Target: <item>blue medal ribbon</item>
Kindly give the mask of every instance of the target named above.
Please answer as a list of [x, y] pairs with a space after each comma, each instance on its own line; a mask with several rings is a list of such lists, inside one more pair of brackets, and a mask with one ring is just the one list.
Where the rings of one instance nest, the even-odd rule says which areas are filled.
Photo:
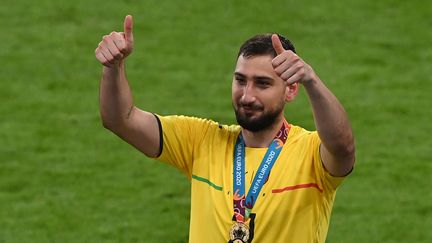
[[234, 155], [234, 165], [233, 182], [234, 195], [233, 199], [234, 207], [234, 217], [237, 222], [244, 222], [249, 216], [253, 207], [256, 202], [260, 192], [269, 175], [271, 170], [275, 163], [280, 153], [287, 138], [289, 130], [289, 125], [285, 120], [280, 130], [268, 148], [255, 176], [247, 194], [245, 198], [245, 145], [243, 137], [240, 133], [235, 144]]

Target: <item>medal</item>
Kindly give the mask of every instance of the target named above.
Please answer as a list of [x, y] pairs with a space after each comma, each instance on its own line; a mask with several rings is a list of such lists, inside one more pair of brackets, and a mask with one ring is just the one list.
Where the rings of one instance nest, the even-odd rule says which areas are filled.
[[[229, 233], [230, 243], [249, 243], [254, 239], [255, 218], [255, 214], [251, 213], [252, 209], [258, 198], [260, 192], [263, 186], [268, 179], [272, 168], [276, 161], [287, 139], [290, 128], [290, 126], [285, 119], [280, 129], [269, 146], [265, 154], [254, 178], [247, 194], [245, 192], [245, 148], [246, 146], [241, 133], [239, 134], [234, 148], [233, 163], [233, 204], [234, 214], [232, 219], [234, 222]], [[250, 220], [250, 228], [243, 222]]]
[[250, 234], [249, 231], [249, 227], [243, 223], [241, 222], [237, 222], [232, 225], [229, 235], [231, 242], [236, 243], [247, 243], [249, 239]]

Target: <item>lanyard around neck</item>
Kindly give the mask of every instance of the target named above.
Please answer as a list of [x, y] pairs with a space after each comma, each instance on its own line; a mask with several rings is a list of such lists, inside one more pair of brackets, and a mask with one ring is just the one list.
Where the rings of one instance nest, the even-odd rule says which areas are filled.
[[243, 222], [248, 218], [262, 188], [264, 184], [267, 180], [271, 170], [287, 139], [290, 128], [290, 126], [284, 119], [284, 121], [280, 129], [268, 148], [266, 153], [260, 165], [246, 196], [245, 195], [245, 145], [243, 137], [240, 133], [236, 142], [234, 151], [233, 176], [233, 191], [234, 217], [237, 222]]

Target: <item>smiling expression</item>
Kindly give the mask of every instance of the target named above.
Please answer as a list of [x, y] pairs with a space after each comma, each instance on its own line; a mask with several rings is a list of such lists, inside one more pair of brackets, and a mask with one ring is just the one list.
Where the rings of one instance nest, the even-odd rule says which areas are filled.
[[[293, 93], [286, 84], [275, 72], [271, 63], [273, 58], [269, 55], [253, 56], [245, 58], [244, 56], [240, 55], [237, 61], [232, 84], [232, 99], [234, 110], [236, 115], [237, 121], [243, 128], [254, 132], [262, 130], [270, 126], [278, 120], [277, 118], [283, 117], [283, 113], [285, 102], [293, 100], [295, 96], [291, 95]], [[295, 90], [297, 90], [297, 86], [294, 86]]]

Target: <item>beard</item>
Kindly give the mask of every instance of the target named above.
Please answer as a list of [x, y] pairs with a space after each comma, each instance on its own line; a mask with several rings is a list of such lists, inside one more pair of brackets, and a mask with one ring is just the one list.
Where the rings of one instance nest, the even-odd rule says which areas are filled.
[[[252, 132], [258, 132], [266, 129], [272, 126], [275, 122], [277, 118], [284, 109], [284, 102], [280, 103], [274, 110], [263, 111], [264, 110], [263, 106], [251, 105], [239, 105], [239, 108], [234, 108], [235, 113], [237, 122], [242, 128], [248, 130]], [[243, 106], [245, 106], [256, 111], [262, 111], [264, 112], [260, 116], [256, 117], [252, 117], [239, 110]]]

